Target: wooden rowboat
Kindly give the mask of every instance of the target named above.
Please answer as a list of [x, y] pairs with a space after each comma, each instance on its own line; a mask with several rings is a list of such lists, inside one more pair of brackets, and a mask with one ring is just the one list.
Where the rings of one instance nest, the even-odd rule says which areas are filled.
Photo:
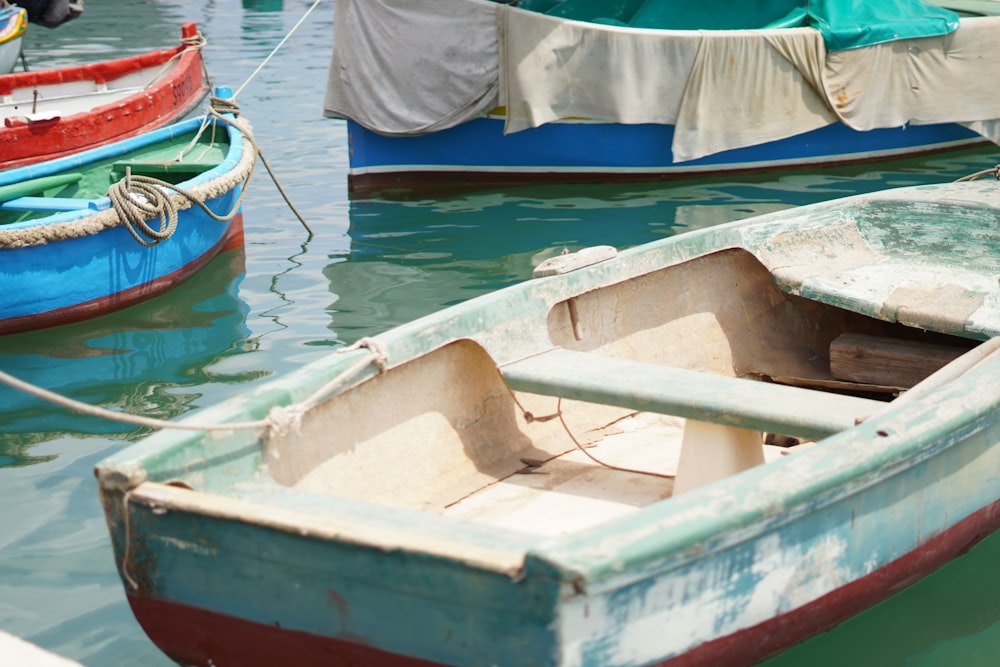
[[178, 121], [192, 112], [209, 91], [201, 53], [202, 40], [193, 22], [182, 26], [180, 46], [118, 59], [56, 69], [12, 73], [0, 76], [0, 117], [5, 122], [0, 129], [0, 169], [9, 169], [59, 157], [81, 150], [117, 141]]
[[15, 333], [77, 321], [114, 311], [163, 293], [190, 276], [223, 250], [243, 243], [240, 196], [257, 159], [248, 122], [212, 115], [185, 121], [109, 145], [32, 166], [0, 172], [0, 283], [5, 287], [0, 302], [0, 334]]
[[1000, 184], [977, 181], [891, 190], [783, 211], [665, 239], [618, 253], [607, 247], [587, 249], [541, 264], [532, 280], [471, 300], [365, 340], [187, 420], [194, 431], [163, 431], [97, 464], [96, 474], [119, 569], [132, 610], [154, 643], [181, 665], [299, 665], [744, 665], [760, 660], [850, 617], [931, 572], [1000, 526], [1000, 285]]

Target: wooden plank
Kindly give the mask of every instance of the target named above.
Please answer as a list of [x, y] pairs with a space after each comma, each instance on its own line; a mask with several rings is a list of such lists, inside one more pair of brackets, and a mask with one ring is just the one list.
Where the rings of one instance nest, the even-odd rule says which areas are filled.
[[31, 195], [36, 195], [50, 189], [62, 187], [76, 183], [82, 179], [83, 173], [73, 172], [39, 177], [25, 180], [5, 185], [0, 185], [0, 202], [11, 200]]
[[966, 352], [965, 348], [922, 342], [852, 333], [847, 333], [838, 337], [830, 344], [830, 363], [831, 375], [838, 380], [909, 388]]
[[170, 174], [182, 175], [186, 177], [192, 177], [205, 172], [219, 165], [220, 161], [159, 161], [155, 162], [124, 160], [113, 163], [113, 169], [115, 173], [124, 175], [127, 168], [131, 170], [131, 174], [155, 177], [160, 177]]
[[642, 362], [558, 348], [501, 367], [502, 375], [512, 389], [531, 393], [554, 396], [682, 417], [722, 425], [814, 439], [819, 439], [851, 427], [860, 419], [868, 416], [886, 404], [880, 401]]
[[105, 201], [102, 205], [99, 200], [56, 197], [42, 197], [27, 196], [0, 203], [0, 210], [37, 211], [60, 212], [90, 209], [95, 210], [102, 208], [108, 208], [110, 204]]

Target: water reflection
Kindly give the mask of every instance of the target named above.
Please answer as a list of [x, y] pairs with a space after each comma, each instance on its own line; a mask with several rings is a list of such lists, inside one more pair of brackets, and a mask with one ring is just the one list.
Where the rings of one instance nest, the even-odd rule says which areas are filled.
[[[189, 411], [202, 393], [195, 388], [209, 384], [246, 382], [260, 377], [262, 372], [219, 373], [212, 369], [223, 359], [254, 349], [246, 323], [247, 307], [238, 295], [245, 268], [245, 250], [238, 248], [220, 255], [195, 276], [163, 296], [125, 310], [86, 322], [0, 338], [0, 367], [11, 375], [59, 394], [92, 404], [161, 419], [172, 419]], [[5, 386], [0, 386], [0, 421], [5, 425], [0, 435], [0, 466], [22, 466], [39, 461], [27, 451], [38, 443], [70, 434], [82, 437], [116, 435], [128, 440], [143, 436], [146, 430], [97, 418], [84, 417]]]
[[243, 0], [242, 5], [245, 10], [257, 12], [280, 12], [283, 8], [283, 0]]
[[529, 278], [534, 266], [552, 254], [605, 243], [623, 249], [660, 238], [791, 207], [894, 187], [954, 180], [996, 163], [996, 148], [980, 149], [895, 163], [891, 171], [873, 170], [871, 166], [843, 167], [815, 173], [746, 176], [737, 181], [730, 178], [654, 184], [615, 184], [576, 186], [531, 186], [459, 193], [440, 198], [354, 199], [349, 204], [350, 253], [333, 255], [323, 271], [335, 299], [329, 307], [330, 327], [346, 343], [478, 295]]
[[131, 55], [159, 48], [178, 45], [181, 35], [181, 23], [194, 19], [182, 17], [175, 9], [152, 2], [137, 2], [121, 3], [104, 1], [88, 3], [84, 14], [78, 19], [60, 26], [58, 30], [40, 29], [29, 30], [23, 41], [23, 51], [30, 70], [38, 70], [73, 65], [105, 59], [111, 51], [116, 56]]

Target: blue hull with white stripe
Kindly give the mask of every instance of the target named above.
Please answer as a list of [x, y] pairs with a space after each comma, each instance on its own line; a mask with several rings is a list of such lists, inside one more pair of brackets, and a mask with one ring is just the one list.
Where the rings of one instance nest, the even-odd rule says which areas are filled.
[[350, 149], [350, 184], [353, 193], [364, 194], [384, 189], [483, 183], [510, 184], [525, 182], [591, 182], [661, 180], [733, 172], [805, 168], [905, 157], [981, 144], [986, 141], [979, 135], [955, 123], [857, 131], [838, 123], [787, 139], [713, 154], [696, 160], [675, 163], [672, 152], [673, 126], [650, 124], [631, 125], [583, 122], [550, 123], [536, 128], [504, 135], [504, 119], [486, 116], [446, 130], [419, 136], [383, 136], [347, 120]]

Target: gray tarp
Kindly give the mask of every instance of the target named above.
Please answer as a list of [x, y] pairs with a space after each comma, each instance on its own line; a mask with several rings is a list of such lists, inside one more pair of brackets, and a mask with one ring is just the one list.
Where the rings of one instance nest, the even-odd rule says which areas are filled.
[[372, 130], [391, 135], [423, 134], [447, 128], [483, 114], [497, 104], [498, 68], [496, 3], [480, 0], [336, 0], [333, 47], [325, 103], [325, 115], [351, 118]]
[[582, 118], [606, 122], [675, 124], [673, 151], [676, 162], [791, 136], [838, 121], [858, 129], [960, 121], [1000, 144], [1000, 88], [987, 75], [1000, 60], [1000, 17], [965, 18], [957, 31], [947, 35], [894, 42], [844, 51], [827, 51], [819, 32], [810, 28], [743, 31], [674, 31], [634, 29], [565, 20], [482, 0], [336, 0], [334, 43], [325, 108], [327, 116], [352, 118], [372, 130], [390, 135], [420, 134], [450, 127], [481, 115], [499, 103], [507, 108], [506, 132], [514, 132], [561, 119]]

